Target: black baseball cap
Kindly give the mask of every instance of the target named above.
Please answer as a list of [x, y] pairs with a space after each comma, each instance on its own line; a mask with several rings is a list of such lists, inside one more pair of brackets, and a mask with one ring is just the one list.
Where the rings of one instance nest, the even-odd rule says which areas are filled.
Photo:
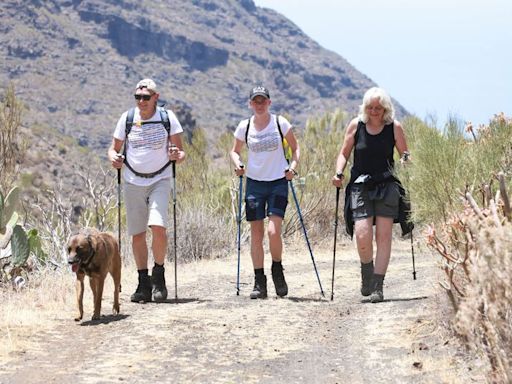
[[268, 99], [270, 99], [270, 95], [268, 89], [262, 86], [257, 86], [253, 88], [252, 89], [250, 93], [250, 100], [252, 100], [257, 96], [262, 96]]

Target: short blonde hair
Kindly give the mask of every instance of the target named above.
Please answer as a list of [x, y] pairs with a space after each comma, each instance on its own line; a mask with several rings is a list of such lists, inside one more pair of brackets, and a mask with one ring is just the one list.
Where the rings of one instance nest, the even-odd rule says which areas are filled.
[[390, 96], [381, 88], [373, 87], [365, 92], [363, 99], [363, 103], [359, 107], [359, 119], [365, 123], [367, 123], [369, 118], [366, 109], [370, 105], [371, 101], [375, 99], [379, 100], [380, 105], [384, 108], [384, 112], [383, 119], [386, 124], [390, 124], [394, 121], [395, 113], [394, 107], [391, 100]]

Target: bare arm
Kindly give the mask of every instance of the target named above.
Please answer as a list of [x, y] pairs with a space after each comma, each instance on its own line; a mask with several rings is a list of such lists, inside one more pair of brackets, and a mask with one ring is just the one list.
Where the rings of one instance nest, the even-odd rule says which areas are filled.
[[239, 166], [242, 164], [241, 160], [240, 153], [244, 144], [244, 142], [240, 140], [235, 138], [233, 144], [233, 146], [229, 154], [232, 161], [235, 167], [235, 172], [237, 176], [241, 176], [245, 173], [245, 169]]
[[108, 153], [107, 153], [109, 160], [114, 168], [119, 169], [121, 168], [124, 160], [121, 153], [120, 154], [124, 141], [119, 139], [113, 138], [111, 145], [108, 150]]
[[342, 175], [344, 171], [351, 153], [355, 144], [355, 134], [357, 130], [358, 119], [354, 118], [348, 125], [345, 131], [345, 135], [343, 144], [338, 155], [336, 163], [336, 174], [332, 180], [333, 184], [337, 187], [340, 188], [342, 184], [343, 177], [338, 177], [337, 175]]
[[292, 172], [288, 172], [286, 176], [287, 180], [291, 180], [295, 174], [293, 171], [295, 171], [298, 165], [300, 157], [300, 147], [297, 141], [292, 129], [290, 128], [287, 133], [285, 137], [292, 151], [292, 158], [289, 165], [289, 170]]
[[398, 151], [401, 158], [402, 160], [404, 157], [404, 153], [407, 153], [407, 159], [404, 160], [410, 160], [410, 157], [407, 145], [404, 131], [402, 126], [400, 122], [396, 121], [394, 123], [395, 148], [396, 147]]
[[186, 155], [183, 149], [182, 141], [181, 137], [181, 133], [177, 134], [176, 134], [169, 136], [169, 148], [168, 152], [169, 160], [174, 161], [177, 163], [180, 163], [185, 159]]

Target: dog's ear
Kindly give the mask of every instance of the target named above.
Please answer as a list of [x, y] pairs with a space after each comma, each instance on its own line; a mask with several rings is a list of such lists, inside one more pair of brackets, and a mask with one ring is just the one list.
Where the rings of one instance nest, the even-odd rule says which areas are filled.
[[96, 251], [97, 249], [97, 245], [98, 239], [97, 241], [97, 236], [95, 236], [90, 234], [87, 236], [87, 240], [88, 244], [92, 251]]

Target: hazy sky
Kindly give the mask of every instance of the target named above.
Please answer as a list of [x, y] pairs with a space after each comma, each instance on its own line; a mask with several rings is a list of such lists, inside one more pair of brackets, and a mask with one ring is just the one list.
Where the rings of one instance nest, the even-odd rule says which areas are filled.
[[512, 0], [506, 0], [320, 0], [255, 0], [256, 5], [274, 9], [288, 18], [322, 46], [341, 55], [359, 70], [385, 89], [409, 111], [422, 119], [432, 115], [437, 118], [438, 126], [442, 125], [450, 114], [476, 125], [488, 122], [495, 113], [504, 112], [508, 117], [512, 116]]

